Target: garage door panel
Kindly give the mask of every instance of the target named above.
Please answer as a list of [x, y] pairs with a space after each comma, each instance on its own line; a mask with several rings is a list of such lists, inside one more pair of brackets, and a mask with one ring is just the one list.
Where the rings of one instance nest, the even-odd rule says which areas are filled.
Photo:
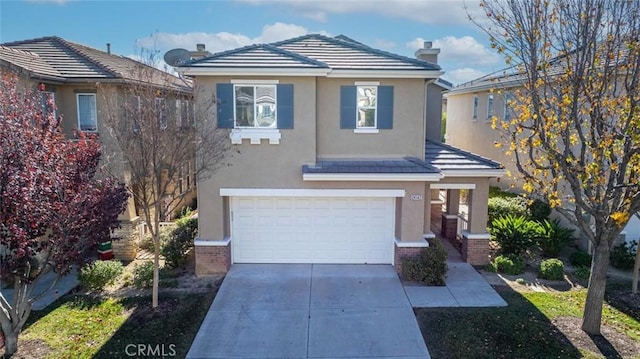
[[232, 239], [234, 263], [391, 263], [392, 259], [394, 224], [394, 201], [390, 198], [309, 198], [303, 197], [281, 198], [255, 197], [232, 198]]

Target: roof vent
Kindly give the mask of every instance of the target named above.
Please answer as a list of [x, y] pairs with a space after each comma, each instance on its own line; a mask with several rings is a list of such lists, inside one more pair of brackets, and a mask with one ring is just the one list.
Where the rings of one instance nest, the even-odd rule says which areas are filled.
[[199, 43], [201, 44], [197, 44], [196, 47], [197, 51], [200, 52], [205, 51], [205, 47], [206, 48], [205, 44]]
[[111, 54], [111, 44], [109, 43], [106, 44], [107, 48], [107, 53], [110, 54]]
[[424, 41], [423, 48], [426, 49], [431, 49], [432, 47], [432, 41]]
[[440, 54], [440, 49], [436, 48], [433, 48], [433, 44], [432, 41], [423, 41], [423, 48], [418, 49], [415, 53], [416, 58], [420, 60], [426, 61], [437, 65], [437, 59], [439, 52]]

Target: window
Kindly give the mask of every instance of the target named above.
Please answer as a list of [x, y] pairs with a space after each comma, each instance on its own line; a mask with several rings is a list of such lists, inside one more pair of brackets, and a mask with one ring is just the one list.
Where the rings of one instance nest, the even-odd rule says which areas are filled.
[[[279, 84], [277, 80], [255, 80], [251, 82], [247, 80], [231, 80], [233, 83], [218, 83], [216, 87], [217, 127], [231, 129], [230, 136], [232, 144], [241, 144], [243, 139], [250, 139], [250, 144], [260, 144], [263, 139], [268, 140], [270, 144], [278, 144], [282, 134], [277, 129], [293, 129], [293, 84]], [[189, 115], [193, 117], [191, 111]]]
[[191, 163], [189, 162], [187, 162], [186, 166], [186, 189], [189, 190], [191, 189]]
[[130, 98], [130, 102], [128, 111], [130, 112], [131, 116], [132, 128], [134, 133], [140, 133], [140, 125], [142, 114], [142, 109], [140, 96], [134, 96]]
[[157, 119], [157, 121], [159, 128], [163, 130], [167, 128], [167, 117], [166, 100], [163, 98], [156, 98], [155, 101], [155, 108]]
[[78, 93], [77, 96], [78, 124], [80, 131], [89, 131], [93, 132], [97, 131], [97, 120], [96, 99], [96, 95], [93, 93]]
[[514, 99], [513, 95], [510, 93], [506, 93], [504, 97], [504, 119], [505, 121], [509, 121], [512, 119], [513, 115], [512, 103]]
[[182, 110], [181, 106], [182, 106], [181, 100], [177, 99], [176, 99], [175, 103], [176, 109], [176, 128], [181, 128], [182, 126], [183, 117]]
[[276, 86], [272, 85], [249, 86], [243, 85], [235, 85], [235, 127], [239, 128], [243, 127], [266, 128], [277, 128], [276, 109]]
[[356, 128], [377, 128], [376, 118], [377, 98], [377, 86], [357, 86], [357, 103], [358, 107], [357, 112], [357, 117]]
[[181, 100], [177, 99], [176, 102], [176, 127], [180, 128], [187, 125], [192, 124], [191, 111], [191, 105], [189, 100]]
[[478, 107], [479, 101], [478, 96], [476, 93], [473, 97], [473, 109], [472, 113], [474, 121], [476, 118], [477, 120], [478, 111]]
[[185, 171], [184, 173], [183, 168], [182, 164], [179, 168], [178, 173], [178, 185], [179, 193], [181, 194], [185, 192], [184, 183], [184, 177]]
[[55, 96], [54, 92], [43, 91], [42, 90], [40, 94], [41, 96], [41, 102], [42, 110], [44, 115], [52, 114], [55, 119], [57, 116], [55, 102]]
[[393, 129], [393, 86], [381, 86], [376, 83], [360, 83], [356, 82], [354, 86], [341, 86], [340, 99], [340, 129], [353, 129], [355, 133], [378, 133], [379, 129]]
[[491, 119], [494, 115], [494, 95], [492, 94], [488, 94], [487, 99], [487, 114], [486, 121], [491, 121]]

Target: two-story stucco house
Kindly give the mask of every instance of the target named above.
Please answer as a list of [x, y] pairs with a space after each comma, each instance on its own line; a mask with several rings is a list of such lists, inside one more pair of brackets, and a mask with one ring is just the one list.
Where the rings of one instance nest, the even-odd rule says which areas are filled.
[[[153, 75], [146, 84], [158, 90], [170, 88], [173, 92], [184, 93], [186, 99], [191, 96], [191, 87], [179, 78], [126, 57], [112, 54], [109, 49], [103, 51], [53, 36], [29, 40], [0, 44], [0, 71], [18, 75], [22, 84], [32, 90], [39, 85], [44, 86], [44, 93], [51, 96], [56, 106], [56, 115], [62, 117], [62, 126], [66, 134], [71, 138], [74, 130], [98, 134], [101, 143], [104, 162], [109, 166], [109, 171], [130, 184], [128, 173], [123, 166], [119, 148], [106, 126], [107, 107], [125, 98], [124, 88], [129, 84], [138, 84], [141, 79], [136, 75], [138, 68], [144, 65]], [[122, 228], [115, 234], [125, 239], [114, 242], [114, 253], [117, 259], [131, 260], [135, 258], [136, 246], [134, 242], [138, 235], [137, 228], [140, 219], [133, 198], [131, 197], [126, 210], [120, 217]], [[174, 190], [184, 194], [183, 206], [188, 205], [191, 198], [195, 197], [195, 160], [193, 164], [186, 163], [182, 172], [183, 176]], [[164, 100], [160, 91], [155, 103], [165, 105], [151, 110], [171, 122], [176, 121], [183, 113], [175, 110], [177, 104], [186, 109], [190, 104], [182, 100], [179, 104], [170, 103]], [[182, 206], [177, 206], [175, 210], [179, 211]]]
[[[196, 102], [215, 97], [218, 105], [207, 114], [215, 119], [219, 130], [228, 132], [228, 139], [235, 150], [230, 162], [211, 178], [198, 183], [199, 237], [195, 242], [196, 270], [199, 275], [226, 272], [232, 263], [359, 263], [400, 265], [402, 256], [413, 254], [429, 244], [425, 239], [433, 237], [432, 218], [442, 225], [443, 232], [455, 235], [460, 189], [468, 189], [470, 196], [468, 224], [463, 233], [463, 256], [469, 263], [482, 264], [488, 261], [487, 206], [489, 179], [504, 175], [500, 164], [441, 143], [442, 84], [438, 81], [443, 72], [436, 61], [439, 50], [427, 47], [416, 52], [420, 59], [410, 58], [375, 49], [344, 36], [332, 37], [312, 34], [274, 43], [254, 45], [215, 54], [182, 64], [177, 71], [193, 78], [197, 87]], [[446, 211], [441, 214], [440, 191], [448, 192]]]

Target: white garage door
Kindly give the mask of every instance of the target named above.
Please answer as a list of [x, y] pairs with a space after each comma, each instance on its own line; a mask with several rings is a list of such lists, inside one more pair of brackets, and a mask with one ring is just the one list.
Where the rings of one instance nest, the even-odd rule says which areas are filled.
[[339, 197], [334, 198], [314, 197], [233, 197], [231, 202], [232, 214], [232, 250], [234, 263], [346, 263], [391, 264], [393, 257], [394, 217], [394, 200], [390, 198], [361, 198]]

